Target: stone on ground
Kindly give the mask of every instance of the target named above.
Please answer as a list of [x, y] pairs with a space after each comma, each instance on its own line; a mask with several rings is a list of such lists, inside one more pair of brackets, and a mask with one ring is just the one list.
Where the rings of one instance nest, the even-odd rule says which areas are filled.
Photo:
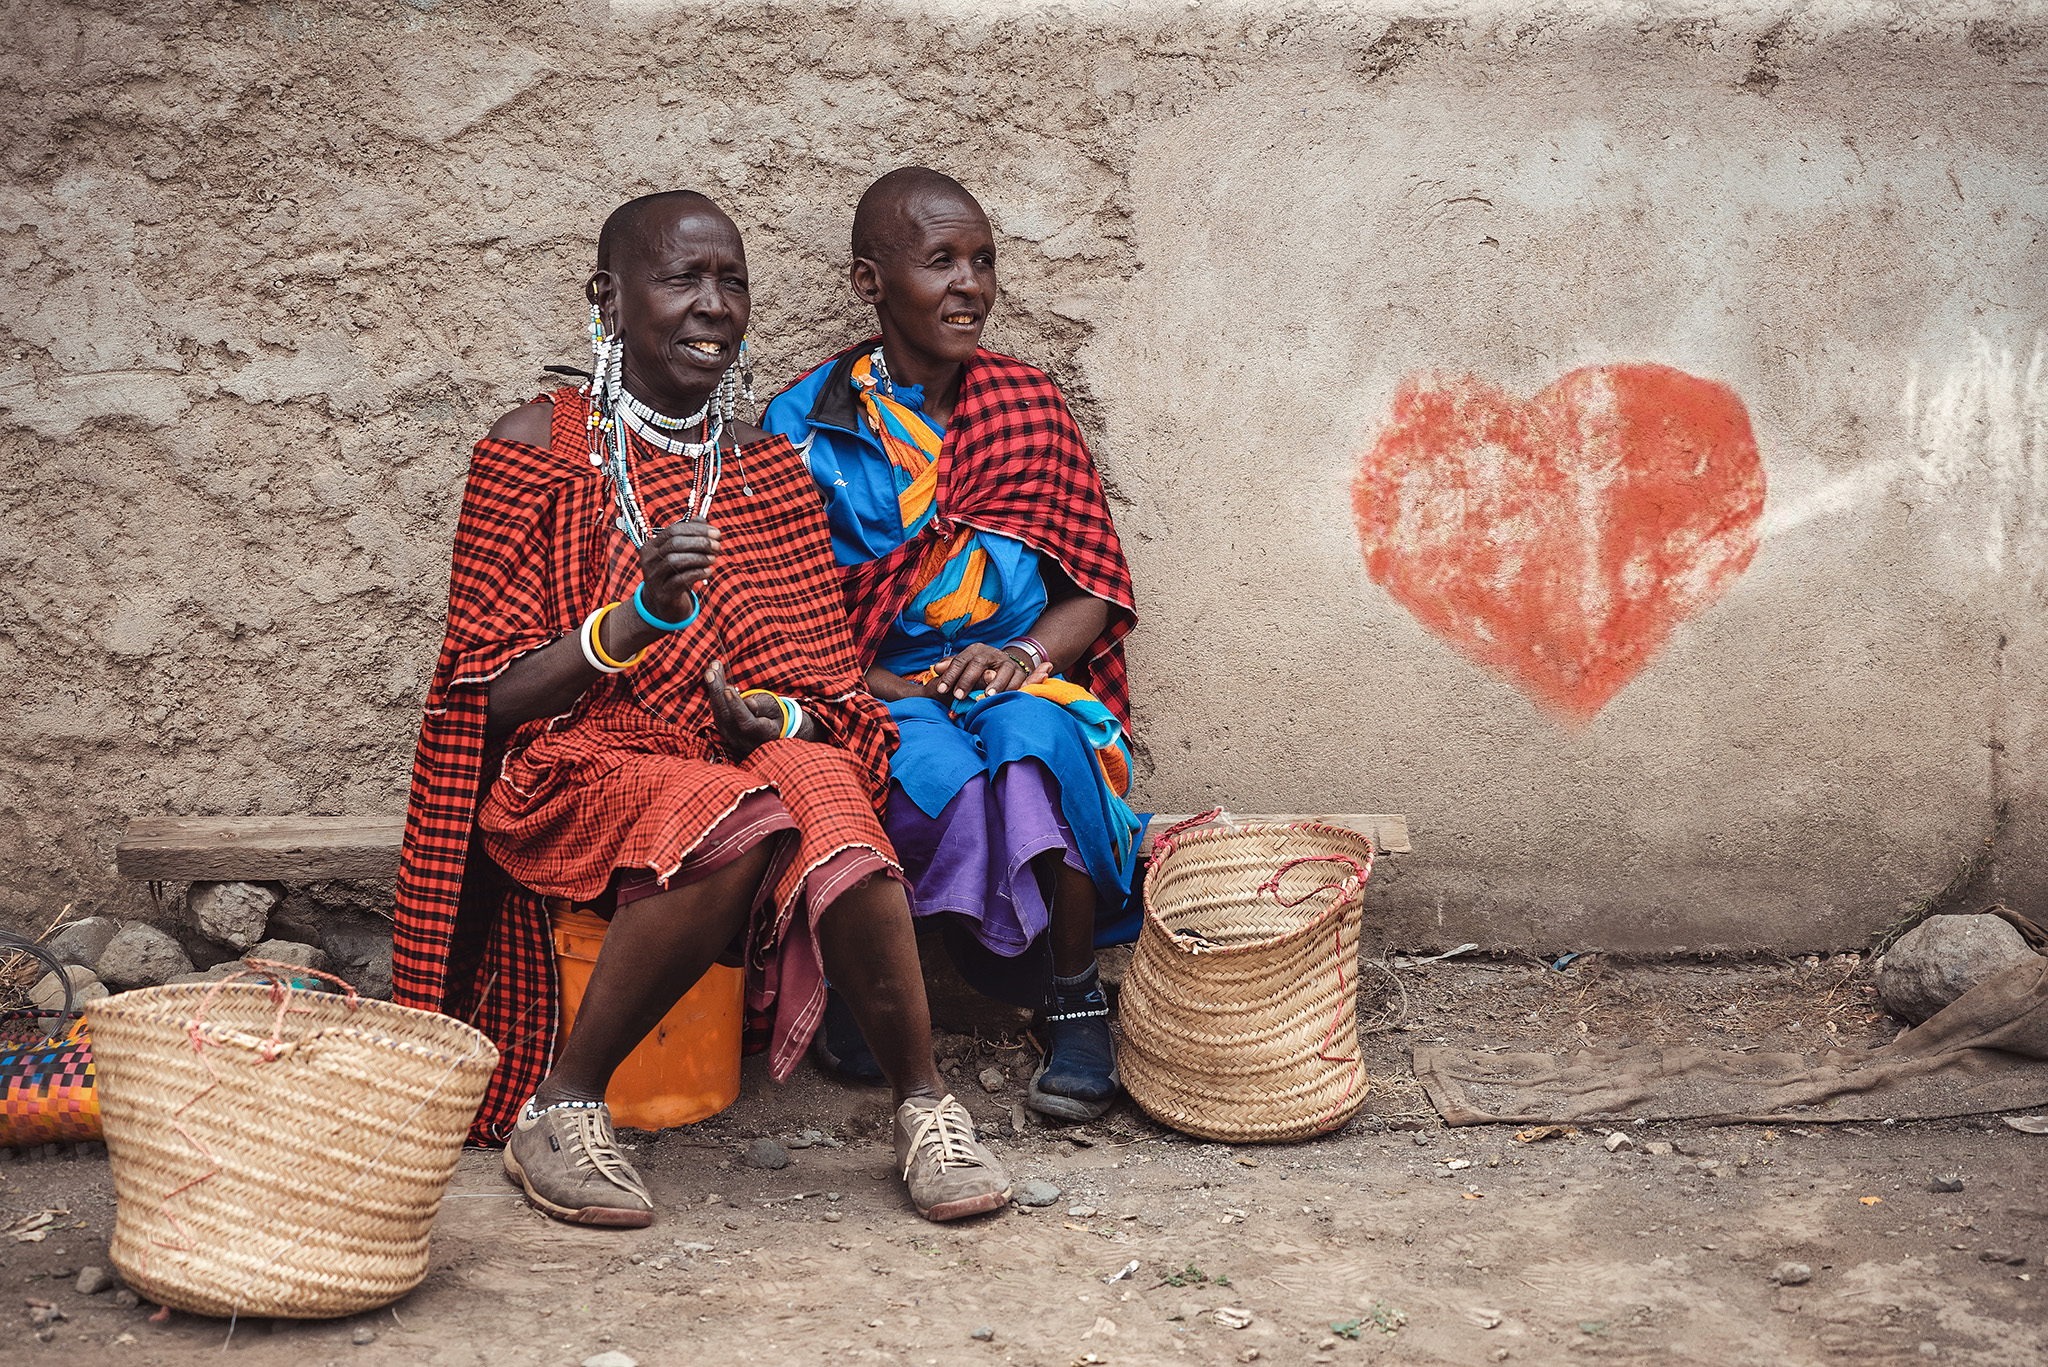
[[316, 946], [284, 940], [265, 940], [248, 949], [245, 958], [267, 960], [319, 971], [328, 971], [330, 961], [326, 953]]
[[243, 882], [194, 882], [187, 892], [187, 907], [197, 928], [210, 939], [228, 944], [239, 950], [247, 950], [264, 939], [271, 913], [281, 899], [277, 889], [267, 884]]
[[787, 1167], [791, 1161], [790, 1154], [773, 1138], [762, 1137], [751, 1141], [745, 1152], [745, 1160], [750, 1166], [764, 1169], [777, 1170]]
[[581, 1367], [639, 1367], [638, 1360], [625, 1353], [617, 1350], [608, 1350], [583, 1360]]
[[1812, 1272], [1810, 1265], [1788, 1261], [1778, 1264], [1771, 1279], [1781, 1285], [1790, 1286], [1804, 1285], [1811, 1280]]
[[1890, 1012], [1916, 1024], [1939, 1012], [1980, 982], [2007, 967], [2036, 957], [2016, 929], [1998, 916], [1977, 914], [1932, 916], [1904, 936], [1884, 955], [1878, 967], [1877, 984], [1881, 1001]]
[[90, 1296], [98, 1294], [114, 1286], [114, 1279], [105, 1267], [90, 1264], [79, 1271], [76, 1282], [76, 1289], [79, 1294]]
[[[103, 999], [110, 994], [91, 970], [80, 966], [67, 965], [67, 974], [72, 990], [71, 1000], [74, 1009], [88, 1001]], [[63, 1009], [65, 1001], [64, 984], [57, 973], [53, 971], [43, 975], [29, 992], [30, 1001], [38, 1008], [54, 1011]], [[90, 989], [98, 989], [96, 993], [88, 994]]]
[[98, 916], [83, 919], [61, 927], [51, 934], [44, 943], [44, 948], [54, 957], [67, 964], [79, 964], [97, 970], [100, 956], [120, 929], [120, 922], [112, 917]]
[[1020, 1205], [1032, 1207], [1044, 1207], [1052, 1205], [1060, 1199], [1061, 1190], [1052, 1184], [1041, 1180], [1034, 1179], [1025, 1182], [1018, 1187], [1015, 1194], [1015, 1200]]
[[99, 978], [110, 987], [121, 990], [158, 985], [177, 975], [193, 972], [193, 965], [176, 940], [160, 929], [143, 922], [131, 921], [123, 924], [107, 944], [96, 965]]

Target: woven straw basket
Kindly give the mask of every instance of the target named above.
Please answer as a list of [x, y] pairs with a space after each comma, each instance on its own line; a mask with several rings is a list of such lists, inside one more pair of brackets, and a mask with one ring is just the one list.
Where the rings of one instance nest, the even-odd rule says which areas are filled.
[[328, 993], [232, 982], [172, 985], [123, 993], [87, 1006], [99, 1072], [104, 1129], [118, 1201], [111, 1261], [139, 1295], [180, 1310], [209, 1315], [329, 1318], [381, 1307], [402, 1297], [426, 1276], [429, 1232], [498, 1055], [483, 1034], [444, 1015]]
[[1221, 827], [1165, 837], [1146, 880], [1144, 924], [1122, 988], [1120, 1013], [1124, 1039], [1118, 1062], [1125, 1088], [1151, 1118], [1186, 1133], [1224, 1142], [1291, 1141], [1338, 1129], [1360, 1108], [1368, 1090], [1356, 1027], [1357, 975], [1363, 887], [1374, 857], [1371, 842], [1354, 831], [1316, 824]]

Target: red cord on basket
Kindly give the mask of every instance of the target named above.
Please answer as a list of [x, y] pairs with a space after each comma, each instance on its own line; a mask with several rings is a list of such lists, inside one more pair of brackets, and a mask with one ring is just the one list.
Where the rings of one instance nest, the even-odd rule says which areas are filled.
[[[1364, 864], [1350, 856], [1337, 854], [1301, 857], [1284, 861], [1257, 891], [1261, 894], [1271, 892], [1282, 907], [1297, 906], [1320, 893], [1334, 891], [1338, 893], [1337, 905], [1341, 905], [1360, 891], [1371, 870], [1374, 853], [1369, 849]], [[1326, 1132], [1332, 1119], [1355, 1091], [1362, 1064], [1361, 1054], [1355, 1050], [1351, 1056], [1331, 1056], [1328, 1050], [1344, 1018], [1345, 1010], [1342, 995], [1346, 985], [1341, 922], [1333, 930], [1333, 950], [1339, 982], [1339, 1003], [1317, 1052], [1319, 1061], [1351, 1064], [1351, 1070], [1344, 1092], [1317, 1123], [1316, 1132]], [[1286, 872], [1300, 864], [1330, 862], [1348, 865], [1352, 872], [1338, 883], [1321, 885], [1290, 902], [1279, 896], [1279, 881]]]

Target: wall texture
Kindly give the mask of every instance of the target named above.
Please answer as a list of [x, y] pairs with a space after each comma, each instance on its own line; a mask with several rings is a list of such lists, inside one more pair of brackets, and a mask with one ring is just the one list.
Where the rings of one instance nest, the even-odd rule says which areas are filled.
[[842, 283], [850, 207], [875, 173], [912, 160], [948, 168], [981, 194], [1000, 230], [1006, 298], [989, 337], [1067, 384], [1113, 490], [1146, 617], [1132, 647], [1146, 806], [1406, 811], [1418, 852], [1374, 880], [1395, 940], [1571, 949], [1854, 945], [1946, 880], [2006, 820], [1970, 894], [2045, 907], [2048, 676], [2048, 7], [2033, 5], [1098, 5], [403, 3], [42, 3], [8, 3], [0, 105], [0, 920], [44, 921], [63, 904], [147, 915], [147, 895], [112, 878], [112, 845], [130, 814], [387, 812], [403, 806], [415, 709], [438, 638], [447, 548], [469, 441], [580, 349], [580, 286], [601, 216], [625, 196], [680, 184], [711, 192], [747, 233], [766, 378], [780, 384], [861, 326]]

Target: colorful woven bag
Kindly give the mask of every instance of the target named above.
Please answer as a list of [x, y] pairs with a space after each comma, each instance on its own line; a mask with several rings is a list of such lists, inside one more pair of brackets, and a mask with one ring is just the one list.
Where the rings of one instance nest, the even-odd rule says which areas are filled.
[[42, 1144], [98, 1141], [102, 1136], [99, 1102], [89, 1029], [82, 1015], [72, 1010], [69, 974], [45, 951], [33, 943], [9, 936], [0, 938], [0, 947], [29, 953], [57, 971], [66, 988], [65, 1010], [47, 1013], [29, 1009], [0, 1012], [0, 1147], [25, 1148]]

